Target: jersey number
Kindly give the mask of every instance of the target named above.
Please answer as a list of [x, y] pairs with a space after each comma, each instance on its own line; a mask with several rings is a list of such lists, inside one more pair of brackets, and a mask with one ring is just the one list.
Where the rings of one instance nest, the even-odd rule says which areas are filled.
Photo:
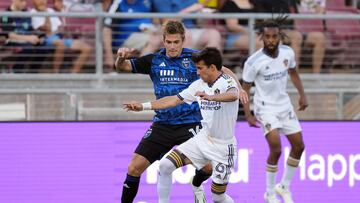
[[190, 128], [189, 131], [189, 132], [193, 134], [193, 136], [196, 136], [198, 132], [199, 134], [200, 128], [200, 127], [198, 124], [195, 128], [195, 131], [194, 128]]

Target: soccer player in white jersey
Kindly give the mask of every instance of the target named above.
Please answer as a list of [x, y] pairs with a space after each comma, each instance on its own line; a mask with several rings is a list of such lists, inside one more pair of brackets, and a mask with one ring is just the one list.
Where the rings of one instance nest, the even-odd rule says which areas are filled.
[[[305, 147], [304, 146], [300, 125], [286, 90], [286, 86], [289, 75], [299, 94], [299, 111], [304, 110], [308, 105], [302, 84], [296, 69], [295, 55], [293, 50], [289, 47], [284, 45], [280, 45], [281, 38], [283, 34], [280, 29], [281, 23], [286, 17], [282, 16], [276, 19], [266, 20], [259, 25], [259, 32], [265, 46], [250, 56], [245, 63], [242, 77], [244, 90], [249, 94], [252, 83], [255, 83], [254, 110], [255, 117], [251, 114], [249, 104], [244, 105], [245, 116], [250, 126], [257, 126], [257, 121], [260, 123], [269, 146], [270, 152], [267, 159], [266, 172], [266, 192], [264, 196], [267, 203], [277, 203], [276, 192], [280, 195], [285, 203], [293, 203], [289, 187], [292, 178], [299, 164], [301, 156]], [[291, 145], [291, 151], [286, 163], [285, 170], [280, 183], [276, 184], [277, 165], [281, 154], [281, 144], [280, 133], [285, 134]]]
[[[226, 194], [226, 189], [231, 172], [236, 158], [237, 144], [234, 133], [238, 110], [239, 100], [239, 96], [242, 103], [247, 103], [247, 95], [245, 91], [238, 89], [238, 85], [233, 78], [225, 74], [221, 71], [222, 63], [221, 55], [218, 49], [214, 48], [207, 48], [200, 52], [193, 54], [193, 60], [196, 64], [198, 73], [201, 79], [194, 82], [186, 89], [176, 95], [165, 97], [155, 101], [143, 103], [132, 102], [128, 103], [124, 103], [124, 109], [134, 111], [163, 109], [175, 106], [184, 102], [190, 104], [197, 101], [200, 107], [202, 118], [202, 128], [197, 135], [180, 145], [174, 150], [160, 160], [159, 169], [163, 180], [167, 178], [171, 179], [171, 175], [174, 170], [188, 164], [193, 164], [196, 168], [200, 169], [211, 161], [213, 169], [211, 190], [214, 202], [219, 203], [234, 203], [233, 199]], [[165, 181], [159, 184], [158, 191], [160, 203], [170, 202], [171, 181]]]

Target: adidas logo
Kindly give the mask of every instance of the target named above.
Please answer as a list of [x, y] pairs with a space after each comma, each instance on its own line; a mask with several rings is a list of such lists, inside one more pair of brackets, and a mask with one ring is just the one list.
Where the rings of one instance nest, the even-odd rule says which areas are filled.
[[164, 62], [162, 62], [159, 66], [161, 67], [165, 67], [166, 66]]

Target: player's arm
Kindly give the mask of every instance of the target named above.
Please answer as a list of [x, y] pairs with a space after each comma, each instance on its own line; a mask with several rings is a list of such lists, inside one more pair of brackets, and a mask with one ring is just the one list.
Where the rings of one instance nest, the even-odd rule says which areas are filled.
[[131, 49], [122, 47], [123, 48], [119, 48], [117, 52], [117, 57], [115, 63], [116, 72], [131, 72], [132, 70], [132, 66], [130, 60], [126, 59], [131, 55], [131, 53], [135, 51], [135, 49]]
[[307, 98], [306, 97], [302, 83], [298, 73], [297, 72], [295, 68], [290, 68], [288, 72], [291, 79], [298, 92], [300, 97], [299, 100], [299, 109], [300, 111], [305, 110], [308, 106]]
[[202, 99], [210, 101], [225, 102], [231, 102], [239, 99], [239, 97], [238, 90], [234, 87], [232, 88], [230, 88], [227, 92], [219, 94], [213, 95], [209, 95], [204, 92], [198, 92], [194, 95], [196, 96], [198, 96]]
[[[250, 127], [259, 127], [257, 123], [257, 121], [254, 115], [253, 116], [250, 109], [250, 105], [248, 101], [247, 103], [243, 104], [243, 108], [245, 116], [245, 118], [247, 121]], [[246, 93], [250, 99], [250, 90], [252, 86], [252, 83], [246, 82], [243, 83], [243, 88]]]
[[239, 80], [235, 74], [229, 69], [224, 66], [223, 65], [221, 71], [228, 75], [232, 77], [234, 79], [238, 86], [239, 92], [238, 90], [239, 94], [239, 98], [242, 104], [248, 103], [248, 97], [246, 93], [243, 89], [239, 81]]
[[136, 102], [125, 102], [123, 105], [123, 109], [125, 109], [127, 111], [134, 111], [151, 110], [155, 110], [164, 109], [176, 106], [184, 102], [182, 100], [178, 95], [174, 95], [172, 96], [168, 96], [154, 101], [142, 103]]

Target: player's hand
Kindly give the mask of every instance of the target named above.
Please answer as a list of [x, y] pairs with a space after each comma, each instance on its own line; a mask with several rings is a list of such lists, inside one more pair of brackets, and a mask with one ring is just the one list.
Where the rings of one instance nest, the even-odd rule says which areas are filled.
[[143, 107], [141, 103], [135, 102], [131, 101], [133, 102], [124, 102], [123, 105], [123, 109], [128, 112], [129, 111], [142, 111], [143, 109]]
[[131, 49], [126, 47], [122, 47], [120, 48], [119, 48], [117, 52], [117, 56], [122, 59], [125, 59], [129, 57], [135, 52], [136, 52], [136, 49], [132, 48]]
[[305, 95], [301, 96], [300, 95], [299, 102], [299, 106], [298, 110], [300, 111], [304, 111], [308, 106], [308, 104], [307, 99]]
[[245, 104], [249, 102], [248, 94], [247, 94], [245, 90], [241, 89], [239, 91], [239, 98], [242, 104]]
[[245, 117], [250, 127], [254, 127], [259, 128], [260, 126], [259, 127], [257, 119], [253, 116], [253, 115], [249, 115]]
[[195, 96], [199, 96], [202, 100], [205, 100], [212, 101], [212, 96], [209, 95], [204, 92], [197, 91], [199, 92], [196, 92]]

